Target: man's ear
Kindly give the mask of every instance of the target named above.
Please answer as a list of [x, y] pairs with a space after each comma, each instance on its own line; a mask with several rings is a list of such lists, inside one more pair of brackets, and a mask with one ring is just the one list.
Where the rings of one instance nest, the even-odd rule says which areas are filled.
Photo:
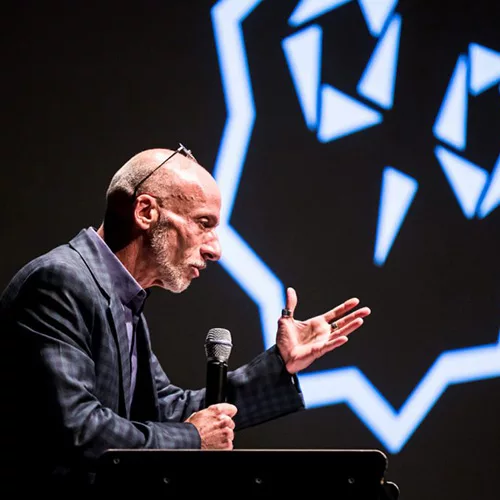
[[135, 225], [142, 230], [148, 230], [159, 218], [159, 206], [156, 198], [147, 194], [141, 194], [136, 199], [134, 203], [134, 213], [133, 211]]

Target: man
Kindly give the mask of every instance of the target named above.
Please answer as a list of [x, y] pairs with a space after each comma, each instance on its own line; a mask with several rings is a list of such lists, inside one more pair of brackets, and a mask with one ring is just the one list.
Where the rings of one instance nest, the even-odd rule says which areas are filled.
[[171, 384], [152, 351], [147, 324], [142, 312], [148, 289], [157, 286], [178, 294], [186, 289], [210, 261], [217, 261], [222, 255], [217, 233], [221, 203], [220, 191], [212, 177], [183, 146], [176, 150], [146, 150], [131, 158], [113, 177], [107, 192], [107, 203], [103, 223], [97, 230], [91, 227], [82, 231], [72, 240], [35, 259], [18, 272], [4, 292], [0, 301], [0, 321], [4, 343], [1, 379], [5, 407], [2, 412], [1, 439], [10, 477], [19, 482], [29, 478], [38, 485], [54, 484], [81, 485], [92, 484], [95, 462], [105, 450], [112, 448], [147, 448], [232, 449], [235, 431], [302, 409], [304, 405], [296, 374], [321, 356], [345, 343], [349, 334], [361, 326], [370, 310], [366, 307], [354, 309], [360, 301], [351, 299], [323, 314], [305, 321], [293, 319], [298, 297], [292, 288], [287, 290], [285, 307], [278, 321], [276, 344], [251, 362], [228, 375], [228, 402], [204, 408], [205, 390], [184, 390]]

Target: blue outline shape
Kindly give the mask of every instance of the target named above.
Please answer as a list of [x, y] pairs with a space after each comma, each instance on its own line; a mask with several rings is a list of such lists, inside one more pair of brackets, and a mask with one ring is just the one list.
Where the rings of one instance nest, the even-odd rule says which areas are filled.
[[[312, 25], [285, 38], [281, 43], [306, 125], [312, 131], [317, 129], [317, 137], [320, 142], [329, 142], [379, 124], [384, 120], [380, 112], [355, 99], [327, 84], [320, 84], [322, 51], [322, 46], [318, 47], [314, 58], [303, 55], [303, 51], [310, 48], [313, 43], [320, 44], [322, 40], [322, 28], [317, 25]], [[383, 0], [381, 5], [375, 4], [376, 0], [357, 0], [371, 34], [379, 39], [362, 74], [357, 86], [357, 93], [388, 111], [393, 106], [398, 59], [402, 18], [400, 14], [393, 12], [399, 0]], [[351, 0], [300, 0], [288, 20], [290, 25], [297, 26], [345, 4]], [[325, 103], [332, 103], [332, 96], [340, 106], [345, 105], [342, 112], [329, 113], [330, 109], [325, 109]], [[317, 82], [317, 90], [310, 88]], [[359, 125], [355, 121], [363, 116]]]
[[387, 23], [399, 0], [358, 0], [358, 3], [364, 17], [370, 33], [374, 37], [379, 37]]
[[[229, 218], [241, 175], [255, 118], [255, 111], [241, 29], [241, 22], [262, 0], [221, 0], [211, 9], [228, 115], [215, 165], [214, 175], [221, 188], [221, 195], [229, 200], [229, 207], [222, 212], [220, 233], [221, 241], [227, 248], [220, 262], [226, 270], [259, 307], [265, 346], [269, 347], [274, 343], [277, 317], [284, 302], [284, 288], [281, 282], [251, 248], [229, 224]], [[442, 353], [409, 397], [398, 413], [391, 407], [357, 367], [337, 369], [298, 375], [308, 407], [347, 403], [352, 410], [392, 453], [398, 453], [449, 385], [481, 380], [500, 376], [500, 343], [492, 344]], [[324, 393], [324, 381], [332, 384], [335, 392]], [[311, 400], [314, 394], [325, 394], [323, 400]], [[236, 59], [227, 60], [228, 54], [231, 59], [236, 53]], [[239, 88], [234, 89], [234, 84], [242, 84]], [[240, 140], [231, 142], [233, 136]], [[241, 94], [242, 88], [247, 94]]]
[[490, 176], [488, 185], [484, 193], [481, 198], [480, 206], [477, 212], [478, 218], [484, 218], [491, 212], [497, 208], [500, 204], [500, 154]]
[[[352, 367], [302, 375], [299, 380], [304, 391], [306, 407], [313, 408], [342, 403], [347, 404], [351, 409], [391, 453], [398, 454], [449, 386], [500, 377], [500, 339], [495, 343], [468, 348], [445, 351], [439, 356], [412, 392], [400, 409], [396, 411], [358, 368]], [[316, 385], [331, 386], [331, 391], [327, 393], [324, 387], [318, 396]]]
[[[309, 129], [313, 130], [316, 128], [318, 120], [318, 106], [321, 70], [322, 54], [322, 38], [323, 32], [321, 27], [317, 25], [312, 25], [283, 39], [282, 46], [304, 118]], [[310, 54], [309, 50], [315, 46], [315, 54]]]
[[476, 96], [497, 84], [500, 80], [500, 53], [489, 48], [476, 43], [469, 43], [470, 74], [469, 91], [472, 95]]
[[390, 252], [410, 207], [415, 197], [418, 187], [418, 182], [410, 176], [392, 167], [388, 166], [383, 170], [381, 193], [379, 207], [379, 214], [377, 226], [374, 256], [374, 263], [378, 266], [384, 265], [388, 255]]
[[291, 26], [297, 27], [343, 5], [352, 1], [353, 0], [300, 0], [291, 15], [288, 21]]
[[433, 128], [434, 136], [440, 140], [457, 149], [462, 151], [466, 148], [467, 134], [468, 94], [468, 82], [469, 64], [467, 56], [461, 54], [458, 59], [436, 119]]
[[[486, 70], [480, 66], [488, 63], [492, 58], [500, 64], [500, 53], [475, 43], [469, 43], [469, 55], [460, 54], [435, 121], [433, 131], [435, 138], [462, 151], [466, 148], [468, 125], [468, 94], [475, 96], [493, 86], [500, 77], [500, 67], [493, 72], [490, 67]], [[500, 156], [491, 174], [485, 169], [471, 162], [467, 159], [441, 146], [436, 146], [435, 153], [466, 218], [471, 219], [476, 215], [480, 220], [497, 208], [500, 203]], [[462, 167], [470, 169], [471, 183], [459, 171]]]
[[[258, 306], [264, 337], [264, 342], [266, 349], [274, 343], [276, 323], [276, 311], [280, 311], [285, 301], [285, 288], [272, 272], [243, 239], [230, 225], [229, 221], [242, 172], [256, 115], [241, 27], [241, 23], [262, 0], [221, 0], [211, 10], [217, 52], [219, 57], [223, 87], [227, 109], [227, 118], [214, 168], [213, 175], [219, 186], [223, 202], [221, 212], [219, 236], [224, 251], [219, 262], [230, 275]], [[240, 266], [241, 259], [245, 259], [245, 266]]]
[[317, 134], [318, 140], [323, 143], [333, 141], [379, 124], [383, 121], [383, 117], [381, 113], [356, 99], [328, 84], [321, 85], [321, 109]]
[[488, 181], [489, 173], [484, 169], [444, 147], [438, 145], [435, 149], [435, 154], [465, 216], [469, 219], [473, 218], [479, 203]]
[[379, 40], [361, 77], [357, 86], [358, 93], [386, 110], [391, 109], [394, 101], [396, 76], [399, 57], [399, 49], [402, 19], [399, 14], [394, 14], [391, 18], [383, 35]]

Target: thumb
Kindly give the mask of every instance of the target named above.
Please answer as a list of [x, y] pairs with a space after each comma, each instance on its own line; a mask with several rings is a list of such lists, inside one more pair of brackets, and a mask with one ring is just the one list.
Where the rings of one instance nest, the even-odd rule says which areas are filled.
[[229, 403], [219, 403], [215, 405], [214, 405], [220, 412], [231, 417], [233, 417], [237, 412], [237, 408], [236, 406]]
[[297, 303], [297, 295], [295, 289], [291, 287], [288, 287], [286, 291], [286, 308], [290, 310], [291, 311], [291, 315], [293, 318]]

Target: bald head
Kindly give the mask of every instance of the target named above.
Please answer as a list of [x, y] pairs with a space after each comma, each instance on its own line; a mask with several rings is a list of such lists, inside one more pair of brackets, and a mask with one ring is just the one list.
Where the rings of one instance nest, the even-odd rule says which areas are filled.
[[172, 150], [168, 149], [148, 149], [133, 156], [116, 172], [112, 178], [106, 193], [106, 211], [104, 224], [108, 230], [117, 230], [121, 232], [131, 222], [130, 218], [133, 212], [134, 192], [137, 188], [136, 198], [142, 194], [148, 194], [156, 198], [165, 207], [179, 208], [206, 197], [220, 197], [219, 191], [215, 181], [211, 174], [194, 160]]
[[173, 154], [173, 151], [166, 149], [151, 149], [138, 153], [131, 158], [114, 174], [107, 191], [107, 197], [108, 199], [118, 192], [125, 194], [132, 197], [136, 186], [154, 170], [160, 163]]
[[[107, 199], [119, 192], [132, 197], [137, 186], [139, 186], [136, 195], [147, 192], [159, 196], [172, 194], [172, 188], [179, 187], [184, 182], [210, 185], [216, 183], [209, 172], [194, 161], [181, 154], [174, 154], [175, 151], [167, 149], [151, 149], [140, 152], [131, 158], [116, 172], [111, 181], [107, 193]], [[157, 167], [168, 159], [160, 168]]]

